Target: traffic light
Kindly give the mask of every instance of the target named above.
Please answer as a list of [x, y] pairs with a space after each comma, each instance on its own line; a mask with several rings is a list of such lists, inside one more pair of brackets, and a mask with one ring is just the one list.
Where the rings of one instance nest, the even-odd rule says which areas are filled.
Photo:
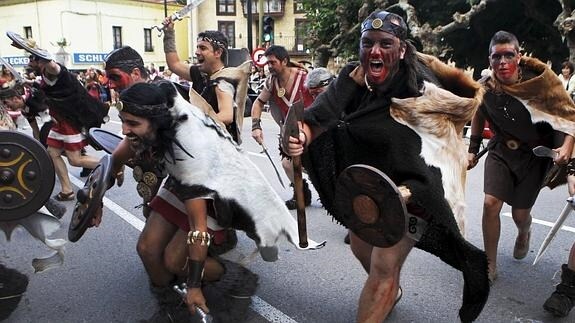
[[273, 34], [274, 22], [273, 18], [270, 16], [265, 16], [263, 19], [263, 25], [262, 29], [263, 33], [262, 32], [263, 41], [266, 42], [272, 42], [273, 38]]

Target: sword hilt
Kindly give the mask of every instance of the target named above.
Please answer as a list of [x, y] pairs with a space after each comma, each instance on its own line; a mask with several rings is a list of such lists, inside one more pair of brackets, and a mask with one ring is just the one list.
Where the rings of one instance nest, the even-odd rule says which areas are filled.
[[[213, 321], [213, 317], [209, 314], [205, 313], [198, 305], [195, 306], [196, 312], [200, 319], [200, 322], [205, 323], [212, 323]], [[186, 297], [187, 293], [187, 287], [186, 283], [181, 283], [183, 284], [173, 286], [173, 290], [177, 292], [178, 294], [184, 298]]]

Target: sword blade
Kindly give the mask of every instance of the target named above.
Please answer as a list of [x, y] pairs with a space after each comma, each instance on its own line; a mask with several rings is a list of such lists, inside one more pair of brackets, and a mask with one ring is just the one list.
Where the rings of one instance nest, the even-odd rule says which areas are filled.
[[535, 155], [539, 157], [546, 157], [554, 159], [558, 154], [558, 153], [547, 147], [543, 146], [538, 146], [532, 149], [532, 150]]
[[543, 255], [547, 249], [547, 248], [556, 235], [556, 234], [563, 224], [568, 216], [571, 212], [573, 210], [573, 206], [572, 202], [574, 197], [567, 198], [567, 202], [563, 210], [557, 219], [555, 223], [547, 235], [542, 244], [534, 260], [533, 265], [535, 265]]
[[[205, 1], [206, 0], [192, 0], [191, 2], [178, 11], [174, 12], [170, 17], [171, 17], [172, 21], [181, 20], [182, 20], [185, 15]], [[156, 25], [150, 28], [153, 29], [157, 29], [160, 33], [160, 37], [162, 34], [165, 26], [162, 24], [158, 25]]]
[[273, 168], [280, 183], [284, 189], [286, 188], [280, 174], [269, 153], [266, 147], [262, 142], [261, 144], [263, 151], [267, 157], [273, 167]]

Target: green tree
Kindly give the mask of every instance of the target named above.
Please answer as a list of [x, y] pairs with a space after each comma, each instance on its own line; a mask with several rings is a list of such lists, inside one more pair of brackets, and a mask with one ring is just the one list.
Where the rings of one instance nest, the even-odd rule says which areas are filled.
[[555, 67], [571, 53], [571, 58], [575, 59], [575, 14], [571, 15], [575, 0], [446, 0], [442, 1], [420, 0], [347, 0], [304, 0], [310, 30], [308, 45], [315, 49], [316, 65], [325, 66], [329, 58], [338, 56], [348, 60], [357, 59], [359, 32], [359, 23], [370, 13], [376, 9], [384, 9], [400, 14], [405, 18], [410, 30], [410, 39], [420, 51], [435, 55], [445, 60], [453, 60], [458, 67], [474, 67], [477, 74], [487, 66], [488, 45], [491, 37], [497, 30], [506, 30], [516, 34], [522, 44], [524, 51], [544, 61], [551, 60]]

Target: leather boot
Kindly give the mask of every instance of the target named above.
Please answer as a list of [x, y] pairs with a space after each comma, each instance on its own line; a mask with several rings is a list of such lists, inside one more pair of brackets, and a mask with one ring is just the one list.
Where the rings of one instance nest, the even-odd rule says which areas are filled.
[[171, 284], [167, 286], [160, 287], [151, 285], [150, 289], [152, 293], [157, 300], [159, 309], [150, 319], [140, 321], [140, 323], [166, 323], [189, 322], [191, 319], [191, 315], [182, 297], [175, 291], [171, 288]]
[[[311, 204], [311, 200], [312, 194], [307, 181], [304, 178], [303, 180], [304, 196], [305, 206], [309, 206]], [[294, 193], [291, 199], [286, 201], [285, 203], [288, 209], [291, 210], [297, 209], [296, 195], [294, 185], [293, 183], [289, 185], [293, 188], [294, 188]]]
[[218, 281], [207, 283], [202, 287], [202, 291], [206, 300], [206, 303], [215, 322], [221, 323], [234, 322], [245, 322], [251, 301], [251, 296], [255, 295], [258, 284], [258, 276], [246, 268], [236, 263], [220, 258], [218, 260], [224, 268], [225, 272]]
[[572, 308], [575, 304], [575, 271], [570, 270], [566, 264], [562, 265], [561, 283], [556, 286], [556, 289], [548, 299], [544, 302], [543, 308], [555, 316], [559, 317], [563, 317], [567, 316]]

